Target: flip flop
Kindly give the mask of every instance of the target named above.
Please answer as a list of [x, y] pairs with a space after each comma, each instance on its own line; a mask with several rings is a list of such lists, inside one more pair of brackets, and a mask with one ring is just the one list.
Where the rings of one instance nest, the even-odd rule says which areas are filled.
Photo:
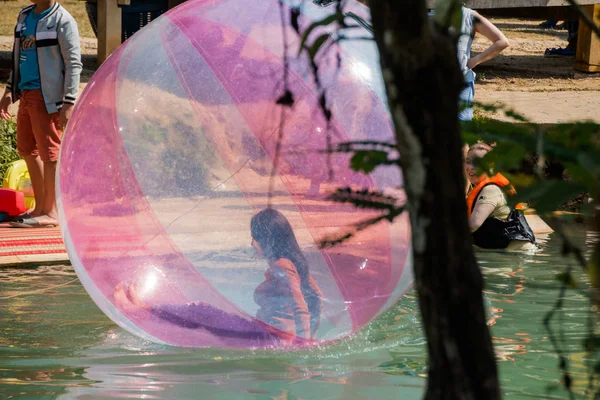
[[18, 215], [19, 216], [13, 217], [13, 221], [19, 221], [20, 219], [27, 218], [34, 218], [27, 212], [23, 213]]
[[538, 25], [538, 28], [545, 29], [556, 29], [558, 25], [556, 24], [558, 23], [553, 23], [550, 21], [546, 21], [541, 23]]
[[29, 216], [25, 216], [15, 221], [9, 222], [9, 225], [13, 227], [20, 228], [45, 228], [54, 227], [57, 225], [53, 224], [42, 224], [34, 218]]

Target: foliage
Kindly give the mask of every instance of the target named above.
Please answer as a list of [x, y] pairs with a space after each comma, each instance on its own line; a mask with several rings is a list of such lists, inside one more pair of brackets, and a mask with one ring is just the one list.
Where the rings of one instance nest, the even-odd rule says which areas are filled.
[[435, 23], [447, 29], [452, 29], [453, 32], [460, 32], [462, 21], [462, 14], [461, 3], [457, 1], [437, 0], [435, 6], [435, 13], [433, 18]]
[[384, 194], [380, 191], [374, 190], [358, 190], [346, 187], [339, 189], [331, 195], [328, 199], [335, 202], [351, 204], [358, 208], [369, 209], [378, 211], [380, 215], [355, 223], [351, 230], [335, 237], [326, 237], [320, 244], [321, 247], [332, 247], [341, 243], [353, 237], [357, 233], [366, 229], [384, 220], [391, 222], [398, 216], [403, 213], [405, 209], [404, 205], [400, 203], [396, 197]]
[[[553, 227], [563, 240], [563, 256], [574, 256], [580, 266], [587, 271], [594, 291], [600, 288], [600, 244], [596, 245], [591, 257], [587, 261], [581, 249], [573, 245], [565, 233], [561, 224], [553, 215], [553, 211], [566, 201], [584, 192], [590, 194], [595, 199], [596, 209], [590, 204], [584, 204], [581, 211], [587, 219], [593, 218], [600, 205], [600, 125], [589, 122], [582, 122], [544, 126], [535, 124], [513, 111], [505, 109], [505, 114], [516, 122], [504, 122], [493, 120], [483, 120], [465, 124], [463, 134], [464, 141], [471, 144], [479, 140], [496, 144], [496, 148], [480, 160], [478, 167], [484, 171], [491, 166], [497, 171], [518, 171], [523, 160], [531, 154], [536, 153], [537, 161], [534, 176], [525, 176], [519, 173], [506, 173], [517, 189], [517, 194], [510, 199], [511, 206], [521, 202], [528, 202], [547, 220], [552, 222]], [[556, 277], [561, 283], [560, 292], [554, 305], [544, 319], [544, 324], [549, 333], [549, 338], [558, 356], [563, 386], [571, 393], [573, 381], [569, 372], [568, 359], [564, 351], [564, 337], [562, 333], [563, 325], [559, 325], [558, 339], [551, 325], [554, 316], [563, 311], [566, 290], [578, 288], [578, 284], [573, 277], [570, 265], [565, 272]], [[560, 160], [569, 178], [550, 178], [543, 173], [546, 160]], [[596, 358], [593, 354], [598, 352], [597, 339], [591, 324], [584, 346], [591, 360]], [[589, 391], [594, 392], [594, 382], [599, 373], [597, 364], [590, 369], [589, 382]], [[591, 298], [592, 309], [597, 301]], [[490, 110], [496, 107], [483, 105]]]
[[[518, 202], [526, 202], [533, 206], [540, 215], [553, 222], [553, 226], [564, 241], [563, 252], [565, 256], [573, 256], [588, 273], [593, 287], [600, 288], [600, 245], [597, 245], [588, 261], [579, 249], [573, 245], [552, 213], [562, 204], [583, 192], [592, 194], [598, 208], [600, 196], [600, 125], [584, 122], [544, 126], [532, 123], [522, 116], [508, 109], [504, 112], [515, 121], [507, 122], [489, 119], [482, 119], [463, 125], [463, 138], [466, 143], [472, 144], [478, 141], [496, 144], [496, 148], [479, 161], [478, 166], [482, 173], [492, 165], [495, 171], [502, 171], [517, 188], [517, 194], [508, 199], [513, 208]], [[563, 310], [565, 298], [565, 290], [579, 287], [572, 275], [570, 266], [565, 273], [557, 277], [562, 284], [556, 303], [543, 320], [549, 333], [549, 337], [559, 357], [559, 366], [562, 376], [562, 383], [567, 390], [572, 391], [573, 381], [569, 372], [567, 356], [563, 349], [561, 325], [557, 337], [552, 327], [553, 317]], [[356, 206], [380, 211], [389, 207], [380, 217], [361, 222], [356, 231], [366, 229], [369, 222], [376, 223], [384, 219], [391, 220], [405, 209], [393, 204], [392, 198], [376, 192], [365, 193], [344, 188], [342, 197], [339, 192], [330, 199], [340, 202], [351, 202]], [[350, 144], [338, 147], [337, 151], [349, 151], [355, 153], [350, 162], [353, 170], [368, 173], [380, 166], [391, 164], [388, 152], [393, 146], [386, 148], [380, 144], [372, 143], [369, 150]], [[569, 179], [548, 178], [543, 172], [545, 162], [551, 159], [559, 160], [567, 171]], [[527, 175], [520, 172], [521, 163], [533, 154], [537, 154], [538, 164], [534, 175]], [[589, 353], [597, 353], [600, 348], [598, 338], [591, 329], [583, 347]], [[594, 389], [592, 384], [600, 372], [600, 361], [590, 369], [590, 389]], [[586, 218], [591, 218], [597, 211], [590, 203], [580, 208]], [[331, 241], [327, 245], [335, 245], [351, 237], [347, 232]], [[490, 110], [497, 107], [482, 105]]]
[[215, 151], [202, 129], [187, 125], [184, 119], [177, 119], [165, 124], [156, 119], [148, 119], [140, 126], [130, 122], [130, 126], [135, 127], [125, 141], [125, 146], [133, 165], [146, 165], [146, 168], [135, 171], [138, 178], [145, 186], [145, 193], [151, 197], [160, 198], [178, 196], [185, 197], [208, 194], [211, 189], [209, 180], [210, 170], [215, 161]]
[[[547, 126], [532, 123], [522, 116], [510, 110], [505, 110], [507, 116], [511, 117], [519, 123], [490, 120], [477, 121], [464, 124], [463, 138], [466, 143], [472, 144], [479, 140], [496, 144], [495, 150], [487, 154], [477, 165], [484, 171], [491, 164], [495, 171], [501, 171], [513, 182], [518, 194], [510, 199], [511, 206], [521, 202], [530, 202], [539, 214], [547, 216], [563, 203], [583, 192], [589, 193], [596, 198], [600, 195], [600, 125], [589, 122], [558, 124]], [[560, 160], [570, 179], [549, 179], [543, 173], [545, 160]], [[538, 158], [535, 176], [525, 176], [518, 171], [522, 161], [535, 152]], [[581, 211], [590, 216], [593, 211], [591, 207], [583, 207]]]
[[6, 171], [10, 163], [19, 159], [16, 148], [16, 123], [13, 121], [0, 120], [0, 179], [3, 178]]
[[[546, 126], [533, 123], [523, 116], [506, 107], [502, 109], [511, 122], [482, 118], [463, 125], [463, 140], [470, 144], [480, 141], [496, 144], [496, 149], [477, 162], [479, 170], [488, 170], [490, 166], [506, 175], [517, 189], [517, 195], [509, 199], [511, 207], [520, 202], [526, 202], [534, 206], [539, 214], [553, 221], [553, 226], [564, 242], [563, 252], [565, 256], [574, 256], [580, 265], [588, 271], [593, 286], [600, 290], [600, 244], [597, 245], [590, 259], [586, 260], [581, 250], [574, 246], [552, 214], [562, 203], [584, 192], [589, 193], [596, 201], [596, 210], [590, 205], [584, 205], [581, 210], [586, 217], [592, 217], [594, 210], [600, 230], [600, 125], [588, 122], [583, 122]], [[343, 11], [343, 1], [339, 1], [334, 14], [314, 23], [302, 32], [298, 28], [298, 13], [292, 15], [292, 24], [301, 38], [300, 52], [306, 51], [315, 77], [318, 85], [318, 53], [349, 37], [344, 33], [349, 29], [361, 27], [372, 35], [372, 27], [364, 21], [360, 21]], [[321, 246], [336, 245], [352, 237], [354, 233], [386, 219], [391, 221], [403, 212], [404, 206], [395, 198], [380, 191], [366, 191], [344, 188], [331, 195], [331, 200], [373, 210], [381, 214], [377, 216], [354, 225], [355, 232], [345, 232], [337, 237], [325, 240]], [[383, 143], [348, 142], [326, 151], [352, 153], [350, 165], [354, 171], [369, 173], [380, 167], [399, 163], [395, 144]], [[569, 267], [565, 273], [558, 277], [563, 284], [556, 304], [543, 320], [559, 358], [563, 385], [571, 392], [572, 382], [568, 369], [568, 361], [561, 347], [562, 333], [558, 341], [551, 328], [552, 317], [563, 309], [565, 289], [578, 287]], [[433, 22], [438, 28], [455, 35], [460, 30], [460, 2], [439, 0], [436, 4], [436, 12]], [[568, 175], [568, 179], [548, 176], [543, 172], [548, 163], [553, 161], [561, 163]], [[591, 329], [584, 346], [588, 352], [598, 351], [598, 338]], [[533, 174], [522, 173], [522, 164], [533, 158], [537, 159]], [[330, 120], [330, 111], [326, 108], [325, 95], [323, 91], [321, 102], [323, 114]], [[590, 386], [600, 370], [600, 363], [591, 368]], [[478, 108], [489, 111], [498, 111], [499, 107], [479, 103]], [[323, 32], [326, 26], [337, 23], [336, 33]], [[357, 23], [359, 25], [348, 25], [348, 18]]]

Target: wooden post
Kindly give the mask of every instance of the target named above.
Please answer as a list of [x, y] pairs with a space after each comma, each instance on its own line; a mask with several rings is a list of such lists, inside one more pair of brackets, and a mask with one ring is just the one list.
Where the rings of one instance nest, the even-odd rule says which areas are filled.
[[[585, 72], [600, 72], [600, 39], [585, 23], [582, 18], [580, 19], [579, 26], [575, 69]], [[595, 24], [600, 26], [600, 4], [582, 6], [584, 10], [591, 18]]]
[[118, 0], [98, 0], [97, 4], [98, 42], [98, 65], [102, 64], [108, 57], [115, 50], [121, 45], [122, 29], [122, 17], [121, 10], [118, 6]]

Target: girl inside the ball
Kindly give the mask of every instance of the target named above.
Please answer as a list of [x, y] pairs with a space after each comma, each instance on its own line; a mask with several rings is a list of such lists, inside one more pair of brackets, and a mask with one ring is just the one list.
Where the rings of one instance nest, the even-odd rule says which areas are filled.
[[267, 208], [254, 215], [251, 222], [252, 245], [260, 257], [266, 258], [269, 263], [269, 267], [265, 273], [265, 281], [258, 286], [254, 293], [254, 300], [260, 306], [256, 317], [272, 326], [287, 332], [296, 332], [297, 336], [314, 338], [319, 325], [322, 305], [321, 300], [322, 294], [314, 279], [310, 276], [308, 264], [299, 246], [291, 226], [289, 222], [283, 214], [273, 208]]
[[[299, 246], [289, 221], [281, 212], [268, 207], [251, 218], [251, 244], [258, 256], [266, 259], [270, 265], [265, 274], [265, 280], [254, 290], [254, 300], [259, 307], [256, 318], [274, 329], [267, 329], [269, 335], [281, 335], [282, 340], [289, 340], [295, 338], [314, 339], [320, 323], [323, 295], [314, 279], [310, 275], [308, 264]], [[135, 283], [118, 283], [113, 296], [116, 304], [120, 309], [132, 311], [141, 310], [149, 311], [157, 317], [186, 328], [201, 328], [206, 329], [217, 335], [228, 336], [256, 335], [259, 339], [264, 333], [259, 326], [252, 326], [240, 317], [225, 313], [203, 302], [197, 302], [184, 305], [150, 305], [139, 298]], [[230, 326], [239, 326], [239, 330], [231, 329]]]

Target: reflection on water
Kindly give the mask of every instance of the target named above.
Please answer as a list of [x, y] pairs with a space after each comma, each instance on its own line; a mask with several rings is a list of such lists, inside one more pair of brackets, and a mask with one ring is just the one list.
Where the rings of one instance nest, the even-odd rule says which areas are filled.
[[[263, 351], [233, 351], [171, 348], [146, 342], [118, 328], [99, 311], [79, 283], [71, 267], [56, 266], [31, 269], [4, 269], [0, 275], [0, 398], [120, 398], [124, 397], [178, 399], [197, 398], [199, 394], [208, 399], [254, 398], [263, 399], [312, 399], [420, 398], [426, 374], [425, 343], [420, 325], [415, 291], [411, 291], [391, 310], [354, 337], [331, 346], [292, 353], [275, 353]], [[559, 256], [559, 239], [552, 239], [536, 254], [512, 254], [496, 252], [480, 252], [478, 258], [487, 283], [484, 297], [496, 349], [505, 398], [528, 398], [535, 397], [564, 398], [565, 393], [559, 389], [547, 394], [548, 387], [558, 384], [560, 376], [557, 359], [541, 321], [556, 299], [558, 291], [557, 273], [564, 271], [567, 261]], [[581, 342], [586, 334], [587, 299], [583, 290], [572, 290], [567, 293], [562, 321], [566, 346], [577, 393], [583, 393], [587, 382], [587, 365]], [[577, 241], [589, 249], [598, 238], [595, 234], [576, 232]], [[584, 276], [578, 274], [577, 279], [584, 283]]]

